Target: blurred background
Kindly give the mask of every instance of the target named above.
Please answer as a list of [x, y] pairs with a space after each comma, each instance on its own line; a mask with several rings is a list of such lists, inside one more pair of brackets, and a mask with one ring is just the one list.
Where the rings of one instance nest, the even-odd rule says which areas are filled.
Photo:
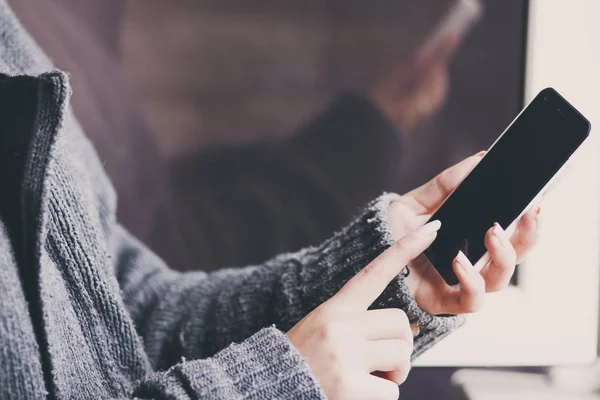
[[[478, 151], [487, 149], [523, 107], [529, 1], [482, 0], [482, 13], [465, 34], [440, 41], [429, 55], [422, 50], [458, 1], [426, 0], [264, 0], [251, 2], [239, 0], [108, 0], [87, 3], [76, 0], [9, 0], [17, 15], [58, 67], [70, 73], [74, 91], [72, 104], [81, 124], [99, 152], [119, 195], [119, 219], [177, 270], [210, 269], [260, 262], [275, 254], [319, 243], [352, 219], [368, 201], [385, 191], [402, 193], [425, 182], [445, 168]], [[415, 368], [401, 391], [402, 399], [458, 399], [450, 384], [455, 368]]]
[[[455, 1], [311, 0], [305, 2], [266, 0], [256, 2], [230, 1], [171, 1], [128, 1], [123, 34], [123, 63], [141, 109], [164, 151], [172, 157], [187, 153], [192, 149], [217, 143], [235, 143], [293, 135], [300, 126], [321, 112], [342, 88], [361, 87], [382, 78], [382, 73], [410, 56], [410, 52], [422, 44], [454, 5]], [[402, 172], [398, 182], [387, 190], [404, 191], [422, 183], [442, 169], [472, 153], [487, 148], [513, 118], [522, 105], [526, 0], [509, 1], [488, 1], [481, 19], [467, 35], [449, 65], [450, 89], [443, 107], [427, 119], [407, 138], [410, 142], [402, 154]]]

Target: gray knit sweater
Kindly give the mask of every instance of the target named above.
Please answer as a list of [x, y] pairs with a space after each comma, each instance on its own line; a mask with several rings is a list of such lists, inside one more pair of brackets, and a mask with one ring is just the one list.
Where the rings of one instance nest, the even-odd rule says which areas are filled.
[[[199, 399], [262, 399], [321, 398], [325, 397], [302, 357], [283, 333], [319, 304], [333, 295], [345, 282], [391, 243], [385, 209], [394, 196], [387, 195], [372, 203], [357, 220], [320, 246], [281, 256], [259, 265], [210, 273], [176, 273], [167, 268], [161, 260], [127, 232], [115, 220], [116, 198], [99, 160], [68, 107], [70, 90], [67, 75], [53, 70], [52, 65], [15, 19], [4, 0], [0, 0], [0, 143], [0, 399], [97, 399], [110, 398]], [[459, 317], [434, 317], [419, 309], [400, 277], [392, 283], [372, 307], [400, 307], [422, 328], [415, 344], [415, 357], [463, 322]]]

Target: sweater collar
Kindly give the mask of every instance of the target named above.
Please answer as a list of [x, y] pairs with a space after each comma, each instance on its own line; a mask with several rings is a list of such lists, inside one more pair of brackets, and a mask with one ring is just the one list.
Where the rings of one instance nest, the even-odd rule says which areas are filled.
[[0, 75], [0, 112], [3, 129], [0, 139], [0, 164], [2, 171], [0, 182], [6, 194], [0, 204], [0, 212], [9, 230], [13, 246], [21, 262], [30, 264], [39, 252], [39, 246], [45, 239], [45, 223], [43, 210], [45, 206], [45, 184], [55, 141], [62, 127], [62, 123], [70, 91], [67, 77], [62, 72], [52, 72], [35, 77]]

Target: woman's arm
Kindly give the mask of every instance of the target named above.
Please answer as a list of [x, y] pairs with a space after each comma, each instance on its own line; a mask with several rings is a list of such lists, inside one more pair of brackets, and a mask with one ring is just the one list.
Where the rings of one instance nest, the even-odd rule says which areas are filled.
[[[273, 324], [283, 331], [287, 331], [312, 310], [330, 298], [352, 277], [393, 243], [387, 219], [387, 210], [390, 202], [397, 197], [386, 194], [370, 205], [364, 213], [346, 228], [319, 246], [280, 256], [260, 265], [237, 269], [228, 269], [206, 274], [202, 272], [179, 273], [168, 269], [161, 261], [118, 225], [114, 232], [114, 255], [118, 277], [125, 303], [134, 319], [138, 330], [143, 339], [150, 358], [155, 368], [167, 368], [177, 363], [182, 357], [193, 359], [210, 357], [230, 343], [241, 341], [263, 328]], [[419, 321], [421, 333], [416, 340], [414, 354], [418, 355], [439, 338], [461, 324], [462, 317], [438, 317], [424, 313], [410, 295], [402, 277], [398, 276], [373, 304], [372, 308], [399, 308], [406, 311], [411, 321]]]
[[[406, 314], [397, 309], [367, 310], [407, 263], [428, 247], [435, 238], [440, 225], [439, 221], [434, 221], [403, 237], [349, 280], [334, 296], [317, 307], [286, 333], [289, 340], [302, 355], [326, 396], [332, 400], [352, 398], [387, 399], [398, 399], [398, 385], [404, 382], [410, 369], [410, 357], [413, 350], [413, 336]], [[209, 360], [178, 365], [168, 371], [168, 377], [163, 373], [155, 374], [156, 379], [146, 379], [136, 394], [155, 397], [164, 394], [164, 387], [168, 383], [175, 389], [185, 384], [202, 398], [211, 397], [227, 398], [263, 396], [273, 398], [310, 396], [321, 398], [322, 394], [305, 372], [306, 368], [298, 363], [291, 346], [282, 341], [276, 330], [271, 332], [265, 329], [239, 345], [231, 346]]]
[[319, 383], [310, 371], [303, 357], [282, 332], [272, 326], [261, 330], [245, 341], [239, 344], [232, 344], [210, 358], [179, 362], [166, 371], [159, 371], [145, 377], [139, 381], [131, 397], [143, 399], [176, 399], [180, 400], [203, 399], [290, 399], [326, 399]]

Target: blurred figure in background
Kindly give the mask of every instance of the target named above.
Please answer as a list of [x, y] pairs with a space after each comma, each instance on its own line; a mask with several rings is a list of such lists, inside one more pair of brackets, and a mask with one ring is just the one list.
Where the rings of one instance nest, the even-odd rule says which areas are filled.
[[[75, 111], [105, 162], [105, 168], [114, 182], [120, 199], [119, 216], [126, 226], [172, 265], [183, 270], [194, 269], [201, 265], [237, 265], [262, 261], [276, 252], [290, 251], [322, 241], [334, 230], [349, 221], [361, 205], [385, 190], [392, 190], [399, 178], [401, 151], [399, 136], [413, 130], [419, 121], [433, 114], [443, 102], [447, 87], [447, 65], [454, 45], [450, 43], [431, 61], [417, 65], [414, 60], [396, 66], [361, 90], [348, 91], [338, 96], [327, 109], [293, 135], [277, 140], [263, 140], [237, 145], [210, 146], [170, 161], [164, 159], [148, 127], [139, 113], [123, 76], [119, 35], [125, 7], [122, 1], [109, 1], [89, 7], [72, 0], [56, 0], [40, 4], [32, 0], [23, 0], [11, 2], [20, 18], [61, 69], [71, 71], [74, 86], [79, 88], [73, 99]], [[261, 235], [255, 235], [255, 226], [261, 226]], [[369, 163], [357, 163], [358, 156]], [[71, 35], [75, 29], [82, 35]]]

